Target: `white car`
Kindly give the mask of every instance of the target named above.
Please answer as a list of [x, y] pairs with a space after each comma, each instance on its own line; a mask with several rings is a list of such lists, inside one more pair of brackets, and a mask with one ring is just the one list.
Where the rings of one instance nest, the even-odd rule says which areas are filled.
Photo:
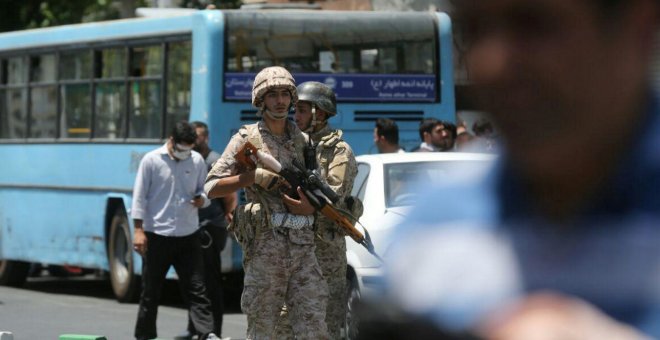
[[[471, 170], [485, 169], [495, 160], [495, 155], [471, 153], [437, 152], [418, 152], [414, 153], [397, 153], [357, 156], [358, 174], [355, 180], [352, 195], [360, 198], [364, 205], [364, 211], [359, 221], [369, 232], [377, 254], [382, 257], [388, 252], [388, 234], [393, 227], [404, 222], [407, 213], [415, 203], [422, 188], [445, 179], [454, 171], [462, 173]], [[357, 334], [357, 320], [354, 315], [354, 304], [363, 296], [374, 296], [382, 286], [382, 263], [361, 245], [347, 237], [348, 288], [347, 301], [348, 306], [345, 329], [345, 338], [354, 339]], [[359, 224], [356, 229], [363, 231]]]

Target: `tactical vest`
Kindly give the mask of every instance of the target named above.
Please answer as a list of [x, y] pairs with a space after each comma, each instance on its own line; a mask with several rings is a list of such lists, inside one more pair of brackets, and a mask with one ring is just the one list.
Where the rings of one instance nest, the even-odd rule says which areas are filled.
[[[317, 146], [317, 150], [319, 158], [319, 167], [325, 172], [335, 154], [335, 149], [340, 142], [342, 142], [343, 131], [338, 129], [331, 131], [328, 135], [322, 137]], [[350, 214], [356, 219], [362, 215], [363, 211], [363, 205], [360, 199], [347, 193], [345, 197], [338, 204], [337, 208], [347, 209]], [[351, 219], [354, 225], [355, 225], [356, 220]], [[323, 176], [327, 176], [327, 173], [322, 173]]]
[[[319, 167], [325, 172], [329, 165], [334, 155], [334, 149], [337, 144], [341, 141], [342, 134], [342, 130], [334, 130], [329, 134], [321, 138], [317, 146], [317, 149], [319, 161]], [[323, 175], [325, 176], [328, 174], [324, 173]]]
[[[245, 125], [241, 127], [245, 129], [245, 133], [240, 135], [244, 138], [259, 150], [263, 150], [263, 142], [261, 134], [259, 130], [259, 123], [254, 123], [256, 124]], [[290, 134], [289, 137], [294, 141], [295, 158], [302, 161], [304, 160], [304, 150], [307, 140], [306, 135], [301, 132], [296, 134]], [[259, 203], [264, 204], [263, 200], [261, 199], [261, 195], [267, 194], [263, 189], [254, 184], [248, 188], [257, 195], [254, 195], [259, 198]], [[263, 163], [258, 160], [257, 167], [259, 168], [263, 168]], [[268, 209], [267, 205], [264, 209], [268, 213]], [[239, 132], [243, 131], [241, 128]]]
[[[259, 131], [258, 123], [253, 124], [245, 125], [241, 127], [246, 129], [246, 134], [241, 134], [241, 136], [254, 145], [257, 149], [261, 149], [263, 145], [262, 137]], [[289, 136], [293, 139], [295, 148], [296, 155], [296, 159], [304, 160], [304, 155], [303, 151], [308, 139], [307, 140], [308, 136], [301, 132], [300, 133], [291, 135]], [[259, 162], [257, 167], [262, 167], [261, 161]], [[239, 129], [239, 133], [240, 131], [243, 129]]]
[[[251, 246], [254, 240], [259, 237], [259, 233], [266, 227], [271, 230], [273, 227], [270, 222], [270, 210], [266, 201], [262, 196], [269, 194], [257, 185], [254, 185], [244, 188], [249, 191], [254, 199], [253, 201], [243, 205], [238, 206], [230, 229], [243, 249], [244, 253], [244, 261], [248, 261], [252, 256]], [[262, 150], [264, 143], [259, 128], [259, 123], [242, 126], [239, 132], [243, 138], [254, 145], [257, 149]], [[304, 160], [303, 151], [307, 140], [307, 136], [301, 132], [288, 135], [293, 141], [295, 152], [295, 158], [299, 160]], [[257, 162], [257, 167], [263, 167], [262, 162]], [[292, 232], [294, 239], [297, 232]]]

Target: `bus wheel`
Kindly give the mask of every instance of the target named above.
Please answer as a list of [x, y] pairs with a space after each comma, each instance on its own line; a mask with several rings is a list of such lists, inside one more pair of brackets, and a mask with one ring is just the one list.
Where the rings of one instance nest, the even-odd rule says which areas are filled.
[[116, 298], [120, 302], [137, 302], [140, 291], [139, 277], [134, 272], [134, 264], [132, 250], [132, 245], [128, 220], [124, 209], [118, 208], [115, 213], [110, 227], [108, 255], [111, 285]]
[[0, 285], [10, 286], [17, 287], [22, 286], [26, 281], [29, 271], [30, 267], [30, 263], [26, 262], [19, 261], [5, 260], [0, 260]]

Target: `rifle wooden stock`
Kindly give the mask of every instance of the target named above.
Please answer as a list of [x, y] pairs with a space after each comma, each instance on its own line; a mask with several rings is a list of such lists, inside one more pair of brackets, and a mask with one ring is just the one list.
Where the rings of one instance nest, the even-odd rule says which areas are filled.
[[363, 243], [364, 237], [361, 232], [356, 229], [347, 217], [343, 215], [333, 207], [329, 204], [324, 204], [320, 210], [321, 213], [333, 221], [339, 226], [354, 240], [358, 243]]
[[256, 169], [256, 163], [253, 157], [256, 157], [258, 149], [250, 142], [246, 142], [239, 150], [234, 157], [238, 163], [248, 171]]
[[[332, 204], [323, 197], [317, 197], [309, 186], [320, 186], [321, 181], [311, 181], [306, 177], [308, 174], [302, 166], [294, 161], [294, 166], [290, 168], [282, 168], [280, 163], [275, 159], [264, 161], [263, 156], [258, 154], [258, 149], [251, 142], [246, 142], [239, 150], [235, 156], [236, 161], [243, 167], [249, 171], [255, 169], [257, 161], [264, 162], [267, 167], [269, 163], [275, 163], [277, 169], [271, 168], [270, 170], [275, 171], [287, 181], [291, 186], [289, 196], [293, 198], [298, 198], [296, 188], [300, 186], [304, 194], [309, 200], [311, 204], [325, 216], [334, 222], [351, 237], [354, 241], [363, 246], [380, 261], [382, 260], [375, 251], [374, 246], [368, 232], [365, 227], [365, 235], [356, 229], [352, 222], [335, 208]], [[333, 202], [339, 199], [332, 200], [332, 196], [327, 198]]]

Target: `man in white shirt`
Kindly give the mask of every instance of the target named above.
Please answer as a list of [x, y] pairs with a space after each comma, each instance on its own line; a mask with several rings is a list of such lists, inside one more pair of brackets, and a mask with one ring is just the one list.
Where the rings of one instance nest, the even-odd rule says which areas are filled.
[[454, 124], [447, 122], [438, 120], [434, 118], [426, 118], [420, 123], [419, 132], [421, 141], [422, 141], [418, 148], [412, 151], [419, 152], [428, 152], [453, 151], [456, 138], [457, 130]]
[[374, 129], [374, 142], [378, 149], [379, 153], [405, 153], [404, 149], [399, 146], [399, 133], [397, 124], [394, 120], [387, 118], [380, 118], [376, 121], [376, 125]]
[[204, 271], [200, 241], [197, 234], [199, 226], [198, 208], [209, 206], [210, 201], [204, 193], [203, 187], [207, 172], [206, 163], [200, 154], [192, 150], [196, 139], [195, 129], [187, 121], [179, 121], [174, 127], [166, 144], [161, 147], [146, 154], [140, 162], [133, 193], [132, 214], [134, 225], [133, 245], [135, 250], [143, 256], [142, 280], [142, 291], [135, 331], [136, 340], [157, 338], [156, 322], [158, 306], [163, 283], [170, 266], [174, 266], [176, 272], [190, 303], [190, 317], [201, 339], [217, 339], [213, 332], [213, 321], [204, 283]]

